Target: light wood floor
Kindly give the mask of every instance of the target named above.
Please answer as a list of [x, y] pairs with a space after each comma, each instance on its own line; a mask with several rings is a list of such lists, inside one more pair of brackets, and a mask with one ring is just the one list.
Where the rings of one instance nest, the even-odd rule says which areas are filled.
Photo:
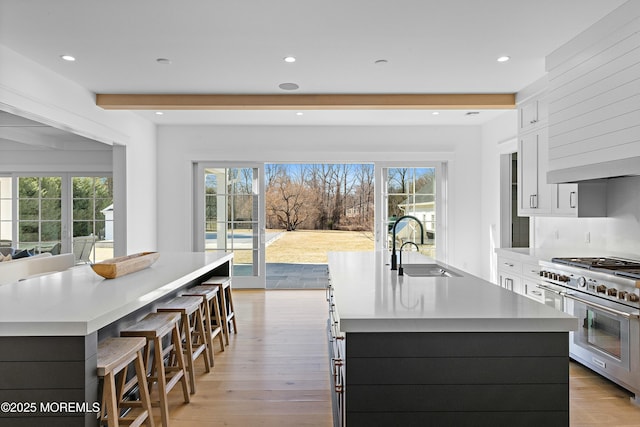
[[[332, 423], [326, 336], [325, 332], [327, 309], [324, 290], [276, 290], [266, 291], [234, 290], [239, 333], [233, 337], [225, 352], [217, 352], [215, 368], [207, 375], [200, 359], [197, 368], [197, 391], [188, 405], [182, 402], [179, 387], [171, 391], [170, 426], [181, 427], [233, 426], [242, 427], [265, 426], [305, 426], [330, 427]], [[572, 363], [570, 369], [570, 407], [571, 427], [640, 426], [640, 408], [630, 403], [628, 393], [580, 365]], [[156, 425], [161, 425], [157, 410], [155, 410]]]

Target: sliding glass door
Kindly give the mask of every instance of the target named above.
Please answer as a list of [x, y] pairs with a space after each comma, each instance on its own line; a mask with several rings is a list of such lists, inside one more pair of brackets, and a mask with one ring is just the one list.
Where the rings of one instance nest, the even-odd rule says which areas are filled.
[[264, 208], [262, 184], [263, 165], [251, 164], [202, 164], [196, 166], [196, 222], [195, 251], [234, 252], [234, 287], [265, 287], [264, 229]]

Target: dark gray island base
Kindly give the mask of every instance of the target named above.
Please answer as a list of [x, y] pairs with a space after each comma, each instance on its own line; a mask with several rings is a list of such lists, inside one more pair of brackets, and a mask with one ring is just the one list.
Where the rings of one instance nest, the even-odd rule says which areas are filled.
[[[96, 375], [98, 341], [111, 336], [118, 336], [121, 330], [138, 321], [147, 314], [154, 311], [157, 305], [174, 297], [186, 288], [198, 284], [212, 276], [229, 276], [232, 264], [232, 255], [222, 257], [197, 253], [191, 254], [162, 255], [157, 263], [150, 268], [117, 279], [107, 280], [100, 278], [84, 266], [71, 272], [58, 273], [59, 277], [42, 277], [33, 282], [28, 281], [0, 287], [3, 308], [22, 304], [25, 310], [31, 310], [33, 319], [6, 314], [0, 323], [0, 402], [0, 427], [94, 427], [98, 425], [99, 405], [99, 381]], [[47, 296], [51, 310], [43, 310], [48, 303], [32, 299], [38, 297], [38, 289], [53, 293]], [[87, 299], [85, 308], [77, 308], [80, 299]], [[84, 328], [86, 334], [79, 334], [77, 328]], [[175, 260], [181, 262], [180, 266], [173, 265]], [[56, 298], [56, 289], [61, 296]]]
[[346, 333], [345, 419], [348, 427], [397, 426], [544, 426], [569, 426], [568, 332], [530, 332], [526, 333], [492, 332], [460, 333], [436, 332], [432, 333]]

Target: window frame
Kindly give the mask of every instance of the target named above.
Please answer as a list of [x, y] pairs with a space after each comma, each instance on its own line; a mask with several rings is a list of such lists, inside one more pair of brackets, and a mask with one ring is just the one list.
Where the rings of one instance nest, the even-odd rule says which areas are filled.
[[435, 259], [448, 263], [448, 229], [447, 225], [448, 183], [448, 161], [394, 161], [392, 162], [375, 162], [375, 175], [378, 186], [375, 192], [376, 217], [375, 224], [375, 251], [387, 251], [391, 250], [387, 237], [389, 220], [388, 213], [388, 169], [395, 168], [434, 168], [436, 182], [435, 191], [435, 223]]

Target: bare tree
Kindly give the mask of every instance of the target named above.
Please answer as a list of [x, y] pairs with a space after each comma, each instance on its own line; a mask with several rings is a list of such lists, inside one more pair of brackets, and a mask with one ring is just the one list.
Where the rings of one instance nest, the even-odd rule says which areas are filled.
[[274, 182], [267, 192], [268, 208], [269, 212], [274, 216], [281, 227], [288, 231], [295, 231], [297, 228], [306, 218], [305, 203], [306, 190], [303, 182], [295, 181], [286, 173], [280, 173], [275, 177]]

